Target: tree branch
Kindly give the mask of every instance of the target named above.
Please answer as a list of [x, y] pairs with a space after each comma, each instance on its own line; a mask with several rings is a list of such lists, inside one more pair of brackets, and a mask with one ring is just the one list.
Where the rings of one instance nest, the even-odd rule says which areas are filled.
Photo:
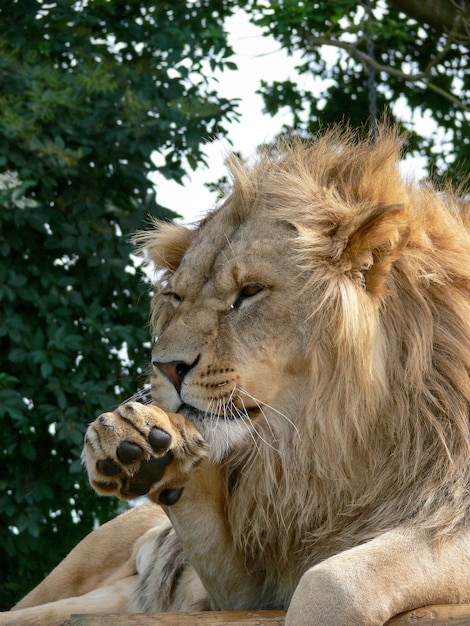
[[427, 24], [440, 33], [448, 33], [452, 32], [455, 36], [464, 38], [465, 40], [469, 40], [469, 16], [470, 4], [468, 0], [432, 0], [388, 0], [390, 6], [421, 23]]
[[357, 48], [357, 44], [354, 44], [330, 38], [322, 37], [317, 37], [307, 34], [305, 40], [311, 48], [322, 46], [330, 46], [345, 50], [350, 56], [363, 65], [364, 68], [370, 68], [377, 72], [382, 72], [408, 83], [416, 83], [421, 82], [428, 88], [450, 101], [464, 112], [470, 112], [470, 108], [460, 100], [451, 94], [433, 84], [427, 80], [431, 77], [431, 69], [439, 63], [444, 57], [452, 41], [448, 41], [446, 47], [428, 63], [425, 71], [414, 74], [407, 73], [390, 66], [385, 65], [380, 63], [370, 56]]
[[464, 104], [461, 100], [429, 81], [426, 81], [424, 84], [426, 88], [431, 90], [453, 103], [457, 107], [466, 113], [470, 113], [470, 107]]

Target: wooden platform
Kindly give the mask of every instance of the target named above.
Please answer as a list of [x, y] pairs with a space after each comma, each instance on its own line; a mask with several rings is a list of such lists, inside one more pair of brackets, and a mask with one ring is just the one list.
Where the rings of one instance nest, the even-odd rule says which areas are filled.
[[[79, 615], [73, 615], [63, 626], [223, 626], [228, 625], [249, 626], [283, 626], [285, 613], [278, 611], [251, 611], [249, 612], [203, 612], [181, 613], [138, 614]], [[420, 626], [470, 626], [470, 605], [442, 605], [424, 607], [407, 612], [395, 617], [386, 624], [393, 626], [415, 625]]]

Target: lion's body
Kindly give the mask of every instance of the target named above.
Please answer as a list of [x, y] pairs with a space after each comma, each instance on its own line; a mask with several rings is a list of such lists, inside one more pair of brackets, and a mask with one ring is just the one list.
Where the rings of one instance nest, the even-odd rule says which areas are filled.
[[[150, 489], [156, 502], [169, 490], [185, 486], [180, 500], [160, 499], [172, 521], [185, 553], [203, 581], [211, 608], [288, 608], [291, 624], [380, 624], [397, 612], [423, 603], [470, 601], [470, 527], [468, 497], [470, 482], [470, 240], [465, 215], [450, 192], [441, 195], [430, 187], [405, 182], [398, 171], [400, 145], [394, 131], [382, 127], [375, 143], [360, 142], [350, 133], [332, 132], [310, 144], [295, 140], [265, 155], [250, 169], [232, 160], [233, 190], [229, 198], [194, 230], [170, 224], [145, 236], [143, 242], [153, 266], [164, 272], [151, 310], [156, 341], [153, 353], [152, 393], [155, 404], [165, 411], [183, 414], [197, 427], [184, 451], [174, 442], [170, 447], [179, 468]], [[104, 485], [97, 442], [106, 436], [97, 420], [87, 439], [85, 458], [94, 488], [127, 497], [130, 486]], [[157, 610], [173, 606], [152, 595], [148, 580], [158, 587], [159, 569], [146, 559], [145, 586], [138, 587], [133, 609]], [[158, 453], [144, 442], [153, 424], [172, 434], [150, 406], [137, 418], [129, 417], [144, 438], [137, 443], [150, 455]], [[124, 432], [108, 442], [111, 452], [130, 437]], [[118, 433], [124, 413], [110, 418]], [[182, 470], [185, 454], [194, 460], [192, 468]], [[203, 451], [197, 436], [203, 436], [208, 449]]]

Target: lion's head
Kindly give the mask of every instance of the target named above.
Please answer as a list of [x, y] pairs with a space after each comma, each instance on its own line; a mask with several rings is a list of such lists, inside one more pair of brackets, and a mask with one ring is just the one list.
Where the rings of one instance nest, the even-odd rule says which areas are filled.
[[289, 224], [267, 217], [266, 208], [260, 204], [248, 220], [242, 220], [230, 202], [209, 216], [196, 232], [183, 230], [179, 227], [166, 226], [157, 234], [153, 245], [167, 260], [166, 245], [174, 252], [174, 237], [188, 237], [188, 248], [167, 273], [155, 301], [154, 314], [158, 339], [151, 354], [155, 372], [152, 383], [154, 401], [167, 410], [182, 412], [193, 419], [209, 441], [213, 456], [219, 460], [232, 451], [256, 444], [259, 436], [267, 427], [271, 437], [284, 429], [289, 439], [292, 425], [287, 417], [295, 407], [301, 410], [300, 398], [304, 395], [305, 375], [309, 368], [305, 347], [309, 341], [308, 307], [295, 297], [302, 289], [303, 282], [293, 255], [295, 231]]
[[312, 556], [308, 546], [322, 537], [320, 557], [383, 531], [411, 517], [437, 529], [458, 524], [467, 510], [470, 446], [468, 408], [470, 393], [470, 238], [454, 197], [403, 180], [398, 168], [401, 144], [394, 129], [381, 127], [374, 141], [360, 140], [348, 130], [331, 131], [312, 143], [296, 138], [266, 152], [249, 168], [233, 157], [230, 162], [234, 188], [226, 200], [194, 229], [168, 224], [144, 236], [144, 248], [161, 276], [151, 312], [154, 332], [152, 388], [155, 402], [168, 411], [180, 411], [193, 420], [207, 439], [214, 459], [229, 468], [234, 499], [240, 498], [231, 521], [245, 550], [263, 543], [263, 558], [269, 558], [269, 540], [275, 545], [280, 529], [289, 528], [290, 545], [275, 548], [278, 568], [291, 549], [305, 553], [302, 568]]

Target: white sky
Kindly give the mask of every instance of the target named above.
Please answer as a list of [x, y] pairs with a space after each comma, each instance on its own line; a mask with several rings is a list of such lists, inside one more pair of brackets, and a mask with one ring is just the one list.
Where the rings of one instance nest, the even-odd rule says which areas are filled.
[[[224, 140], [216, 140], [207, 143], [205, 150], [209, 167], [201, 167], [185, 177], [183, 185], [165, 179], [162, 175], [156, 173], [151, 177], [156, 186], [158, 202], [183, 216], [183, 222], [191, 222], [200, 218], [216, 204], [217, 196], [203, 185], [207, 182], [215, 182], [226, 173], [224, 163], [225, 155], [231, 150], [239, 152], [245, 157], [253, 155], [258, 145], [273, 139], [284, 123], [291, 124], [291, 118], [287, 112], [272, 116], [262, 114], [263, 101], [261, 96], [255, 93], [263, 77], [270, 81], [291, 79], [313, 92], [320, 93], [321, 78], [299, 78], [293, 67], [300, 62], [300, 54], [294, 57], [288, 55], [273, 38], [262, 36], [261, 29], [250, 23], [247, 14], [240, 10], [228, 21], [229, 40], [236, 55], [231, 59], [237, 63], [238, 70], [218, 73], [217, 89], [221, 96], [228, 98], [241, 98], [238, 108], [240, 115], [239, 121], [225, 124], [231, 144]], [[430, 120], [416, 119], [412, 113], [397, 102], [394, 107], [395, 114], [414, 123], [417, 129], [423, 131], [422, 124], [427, 124], [427, 133], [430, 129]], [[419, 159], [407, 159], [406, 172], [412, 176], [423, 176], [422, 164]], [[336, 55], [336, 50], [324, 49], [325, 54]]]
[[239, 71], [227, 71], [218, 74], [217, 89], [221, 96], [231, 99], [236, 97], [241, 98], [238, 108], [240, 115], [239, 121], [223, 124], [229, 131], [230, 144], [226, 141], [218, 140], [207, 143], [205, 151], [209, 168], [202, 167], [184, 178], [184, 185], [167, 180], [158, 173], [152, 176], [157, 188], [157, 202], [181, 214], [187, 223], [200, 218], [217, 202], [216, 194], [210, 192], [203, 184], [207, 182], [215, 182], [226, 173], [224, 163], [225, 155], [231, 150], [240, 152], [246, 157], [254, 154], [257, 145], [273, 139], [280, 130], [283, 123], [290, 123], [289, 115], [281, 113], [274, 117], [262, 114], [263, 102], [262, 97], [255, 93], [263, 77], [269, 80], [283, 80], [297, 77], [294, 68], [296, 61], [288, 56], [272, 38], [262, 37], [260, 29], [249, 23], [248, 16], [242, 11], [238, 11], [229, 21], [230, 42], [236, 54], [232, 59], [237, 65]]

